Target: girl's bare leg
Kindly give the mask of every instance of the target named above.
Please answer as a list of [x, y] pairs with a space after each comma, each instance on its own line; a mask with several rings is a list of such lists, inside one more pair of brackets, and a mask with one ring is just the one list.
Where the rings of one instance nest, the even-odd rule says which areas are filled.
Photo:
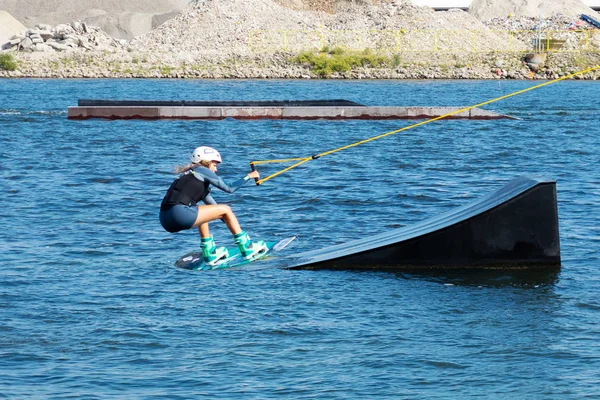
[[209, 223], [203, 223], [202, 224], [198, 226], [198, 228], [200, 235], [202, 238], [206, 238], [210, 237]]
[[242, 230], [236, 217], [229, 206], [225, 205], [203, 205], [198, 207], [198, 215], [194, 227], [198, 227], [200, 235], [203, 237], [208, 237], [210, 233], [208, 226], [208, 222], [218, 219], [223, 219], [223, 220], [230, 231], [234, 235], [241, 232]]

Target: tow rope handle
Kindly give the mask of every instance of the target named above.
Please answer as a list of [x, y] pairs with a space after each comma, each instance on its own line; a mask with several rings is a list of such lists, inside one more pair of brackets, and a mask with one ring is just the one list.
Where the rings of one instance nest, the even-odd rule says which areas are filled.
[[[251, 169], [253, 172], [256, 171], [255, 165], [251, 162], [250, 165]], [[257, 186], [260, 185], [259, 179], [258, 178], [254, 178], [255, 182]]]

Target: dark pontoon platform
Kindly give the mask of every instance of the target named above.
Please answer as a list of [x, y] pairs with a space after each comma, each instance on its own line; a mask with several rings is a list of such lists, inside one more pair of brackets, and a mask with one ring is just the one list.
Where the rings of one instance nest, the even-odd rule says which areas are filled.
[[332, 107], [355, 106], [364, 106], [362, 104], [347, 100], [342, 99], [322, 100], [275, 100], [253, 101], [232, 100], [216, 101], [180, 100], [111, 100], [79, 99], [78, 106], [83, 107], [105, 106], [132, 107], [136, 106], [153, 107], [321, 107], [328, 106]]
[[558, 269], [561, 264], [556, 191], [556, 183], [552, 181], [539, 181], [527, 178], [517, 178], [496, 191], [452, 211], [403, 228], [393, 230], [363, 239], [300, 254], [286, 259], [284, 268], [295, 269], [329, 269], [398, 270], [468, 269], [474, 268], [493, 269], [522, 269], [527, 268]]
[[[280, 100], [258, 101], [207, 101], [173, 100], [168, 101], [152, 100], [102, 100], [80, 99], [77, 107], [68, 107], [68, 118], [83, 120], [92, 118], [115, 119], [221, 119], [229, 118], [240, 119], [361, 119], [425, 119], [437, 117], [458, 111], [466, 107], [427, 107], [413, 106], [409, 107], [391, 106], [367, 106], [343, 99], [325, 100]], [[448, 119], [503, 119], [512, 117], [477, 108], [473, 108], [448, 117]]]

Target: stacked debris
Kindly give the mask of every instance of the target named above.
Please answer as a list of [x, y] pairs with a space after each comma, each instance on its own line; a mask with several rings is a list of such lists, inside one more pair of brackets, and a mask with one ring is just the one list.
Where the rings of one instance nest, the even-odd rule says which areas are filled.
[[54, 27], [44, 24], [37, 24], [34, 29], [28, 29], [24, 33], [13, 35], [8, 42], [2, 45], [2, 50], [29, 52], [64, 52], [78, 50], [109, 50], [124, 47], [126, 41], [120, 41], [110, 37], [98, 28], [91, 27], [84, 23], [79, 21], [75, 21], [69, 24], [61, 24]]

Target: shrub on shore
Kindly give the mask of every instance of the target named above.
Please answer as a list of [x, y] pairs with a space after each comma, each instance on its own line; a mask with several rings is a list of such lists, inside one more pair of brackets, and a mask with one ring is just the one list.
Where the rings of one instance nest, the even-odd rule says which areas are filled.
[[387, 58], [376, 54], [368, 48], [361, 52], [348, 52], [340, 47], [336, 47], [332, 49], [325, 47], [318, 52], [310, 51], [303, 51], [296, 57], [294, 61], [301, 64], [308, 64], [314, 73], [322, 77], [328, 77], [334, 72], [343, 73], [357, 67], [381, 67], [390, 61]]
[[14, 71], [18, 69], [18, 64], [12, 54], [8, 54], [6, 53], [4, 54], [0, 54], [0, 70], [10, 71]]

